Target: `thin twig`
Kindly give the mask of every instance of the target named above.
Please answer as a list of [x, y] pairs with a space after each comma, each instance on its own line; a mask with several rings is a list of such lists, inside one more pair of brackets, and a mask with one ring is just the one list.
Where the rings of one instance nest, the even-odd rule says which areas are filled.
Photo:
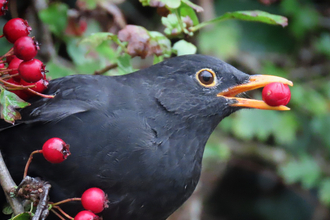
[[120, 29], [124, 28], [126, 25], [126, 21], [123, 14], [119, 8], [120, 7], [116, 6], [113, 2], [112, 4], [111, 1], [98, 1], [97, 4], [100, 7], [105, 10], [114, 17], [114, 22], [118, 25]]
[[24, 212], [24, 210], [23, 206], [19, 200], [18, 198], [10, 196], [10, 192], [17, 187], [17, 186], [13, 180], [6, 166], [2, 156], [1, 151], [0, 152], [0, 185], [1, 185], [3, 189], [8, 202], [13, 210], [14, 214], [17, 215]]
[[94, 75], [101, 75], [108, 71], [117, 67], [118, 67], [118, 64], [116, 63], [112, 64], [111, 64], [100, 70], [94, 72]]

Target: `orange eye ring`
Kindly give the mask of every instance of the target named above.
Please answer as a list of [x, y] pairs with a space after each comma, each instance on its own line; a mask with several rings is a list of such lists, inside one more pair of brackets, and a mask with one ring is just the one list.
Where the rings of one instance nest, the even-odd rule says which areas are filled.
[[206, 68], [204, 68], [200, 70], [196, 73], [196, 78], [197, 80], [202, 86], [207, 87], [212, 87], [216, 85], [217, 81], [216, 75], [213, 70]]

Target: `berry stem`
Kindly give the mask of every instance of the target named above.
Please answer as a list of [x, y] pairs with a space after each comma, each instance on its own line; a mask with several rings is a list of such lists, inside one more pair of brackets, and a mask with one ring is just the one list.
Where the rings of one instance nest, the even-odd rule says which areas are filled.
[[73, 201], [81, 201], [81, 198], [68, 198], [70, 199], [66, 199], [52, 204], [54, 206], [58, 206], [58, 205]]
[[67, 218], [71, 220], [74, 220], [74, 218], [69, 215], [65, 212], [58, 206], [53, 206], [53, 208], [55, 208], [63, 215]]
[[27, 88], [28, 91], [36, 95], [40, 96], [44, 98], [53, 98], [56, 96], [52, 95], [48, 95], [40, 93], [35, 91], [30, 88]]
[[30, 155], [25, 167], [23, 176], [23, 180], [27, 175], [28, 168], [31, 162], [32, 162], [33, 156], [33, 155], [38, 153], [42, 153], [42, 150], [37, 150], [33, 151]]
[[18, 76], [20, 75], [17, 73], [16, 74], [4, 76], [0, 78], [4, 80]]
[[49, 210], [52, 211], [56, 216], [62, 220], [65, 220], [60, 214], [53, 209]]
[[28, 89], [34, 86], [35, 85], [28, 86], [24, 86], [18, 85], [8, 82], [4, 80], [2, 79], [4, 78], [0, 78], [0, 82], [1, 82], [10, 87], [24, 89]]
[[12, 71], [16, 71], [19, 69], [17, 68], [13, 69], [1, 68], [0, 71], [1, 75], [6, 74], [4, 73]]
[[0, 57], [0, 60], [2, 60], [7, 57], [13, 55], [14, 55], [14, 48], [11, 48], [7, 53]]

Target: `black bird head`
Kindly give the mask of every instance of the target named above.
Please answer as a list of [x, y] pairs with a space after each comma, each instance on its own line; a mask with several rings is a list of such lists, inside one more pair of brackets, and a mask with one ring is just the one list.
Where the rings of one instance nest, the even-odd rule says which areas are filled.
[[160, 104], [168, 111], [181, 115], [181, 117], [186, 118], [217, 116], [223, 118], [235, 111], [242, 108], [252, 108], [270, 110], [289, 110], [289, 108], [284, 106], [271, 107], [262, 101], [235, 97], [237, 95], [244, 92], [262, 87], [273, 82], [279, 82], [293, 86], [292, 82], [281, 77], [262, 75], [248, 75], [238, 70], [232, 66], [218, 59], [209, 56], [201, 55], [186, 55], [167, 60], [150, 68], [150, 74], [154, 74], [157, 70], [157, 75], [156, 79], [153, 83], [157, 86], [157, 90], [156, 97]]

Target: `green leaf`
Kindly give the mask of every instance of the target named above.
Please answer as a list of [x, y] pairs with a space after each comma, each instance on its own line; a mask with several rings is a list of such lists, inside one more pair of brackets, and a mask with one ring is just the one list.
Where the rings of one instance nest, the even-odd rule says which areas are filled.
[[181, 4], [181, 0], [160, 0], [158, 1], [162, 2], [168, 7], [172, 9], [174, 9], [178, 8]]
[[229, 147], [225, 144], [224, 143], [218, 144], [208, 142], [206, 145], [204, 153], [204, 157], [207, 158], [213, 158], [223, 160], [229, 160], [231, 156], [231, 152]]
[[287, 163], [280, 168], [280, 173], [284, 178], [287, 183], [291, 184], [299, 182], [301, 182], [303, 187], [306, 188], [310, 188], [315, 187], [318, 183], [321, 177], [321, 170], [319, 166], [313, 158], [306, 155], [300, 158], [300, 160], [292, 160]]
[[112, 62], [114, 62], [117, 58], [117, 53], [114, 48], [110, 47], [108, 43], [106, 42], [104, 42], [102, 43], [95, 48], [96, 52], [105, 57]]
[[65, 29], [67, 25], [67, 15], [68, 7], [66, 4], [60, 3], [53, 3], [47, 8], [43, 10], [42, 10], [38, 13], [39, 17], [42, 21], [44, 23], [48, 25], [51, 31], [51, 32], [60, 37], [62, 36], [62, 33]]
[[294, 142], [296, 138], [296, 136], [299, 126], [298, 120], [296, 117], [295, 113], [290, 112], [286, 112], [284, 113], [278, 112], [278, 120], [274, 121], [275, 125], [275, 129], [273, 129], [273, 132], [276, 142], [280, 144], [290, 144]]
[[6, 215], [11, 215], [13, 212], [13, 210], [10, 205], [7, 205], [3, 208], [2, 212]]
[[260, 74], [274, 75], [277, 76], [284, 77], [284, 78], [288, 77], [288, 70], [281, 68], [283, 67], [278, 67], [277, 65], [270, 61], [265, 61], [262, 66], [262, 68], [260, 72]]
[[184, 40], [181, 40], [177, 42], [173, 45], [173, 50], [175, 51], [178, 56], [191, 54], [195, 54], [197, 50], [196, 46], [191, 43], [188, 42]]
[[[181, 0], [183, 4], [184, 4], [195, 10], [197, 12], [203, 12], [204, 10], [203, 8], [195, 4], [188, 0]], [[181, 5], [182, 7], [182, 4]]]
[[85, 63], [86, 62], [90, 62], [91, 59], [86, 58], [86, 56], [85, 56], [88, 51], [88, 49], [87, 48], [82, 46], [78, 46], [78, 41], [75, 39], [71, 39], [67, 41], [67, 51], [73, 61], [76, 65], [81, 65]]
[[277, 127], [275, 122], [279, 119], [278, 112], [272, 111], [250, 110], [246, 110], [237, 113], [232, 123], [233, 128], [233, 133], [238, 137], [242, 139], [249, 140], [255, 137], [262, 141], [266, 141], [268, 138]]
[[142, 5], [145, 6], [149, 6], [150, 4], [150, 0], [139, 0]]
[[[67, 51], [76, 66], [77, 69], [80, 74], [90, 74], [97, 70], [101, 69], [102, 68], [106, 65], [106, 58], [102, 57], [100, 57], [100, 54], [96, 53], [87, 53], [90, 51], [90, 47], [87, 45], [79, 45], [78, 47], [78, 39], [72, 38], [70, 38], [67, 42]], [[92, 48], [93, 51], [95, 51], [95, 48]]]
[[19, 214], [10, 219], [11, 220], [30, 220], [31, 218], [31, 214], [27, 213], [23, 213]]
[[77, 74], [74, 69], [66, 67], [65, 65], [58, 63], [58, 61], [50, 60], [47, 64], [47, 69], [49, 72], [47, 73], [47, 77], [49, 77], [52, 79], [54, 79], [70, 75]]
[[262, 11], [254, 10], [256, 11], [242, 11], [230, 12], [226, 13], [223, 15], [212, 20], [201, 23], [198, 25], [191, 28], [191, 31], [196, 31], [205, 26], [226, 20], [231, 19], [236, 19], [248, 21], [252, 21], [265, 23], [275, 25], [280, 25], [284, 27], [288, 25], [288, 19], [285, 17], [277, 15], [275, 15]]
[[286, 1], [281, 1], [281, 5], [283, 12], [287, 13], [285, 14], [291, 14], [289, 15], [297, 13], [298, 10], [296, 9], [300, 9], [300, 6], [299, 1], [295, 0], [284, 0]]
[[178, 34], [182, 32], [182, 29], [179, 23], [177, 16], [174, 14], [170, 14], [166, 17], [162, 17], [161, 22], [162, 20], [162, 24], [166, 27], [164, 31], [165, 34], [168, 35], [173, 35]]
[[230, 13], [230, 12], [223, 15], [223, 17], [233, 19], [237, 19], [249, 21], [253, 21], [265, 23], [273, 25], [280, 25], [283, 27], [287, 26], [288, 24], [288, 19], [285, 17], [277, 15], [275, 15], [262, 11], [254, 10], [256, 11], [239, 11]]
[[293, 17], [290, 21], [290, 28], [296, 37], [300, 39], [303, 39], [308, 31], [312, 30], [318, 27], [319, 23], [319, 13], [313, 8], [309, 6], [300, 6], [298, 11], [297, 9]]
[[97, 6], [97, 2], [99, 1], [95, 0], [79, 0], [80, 2], [84, 2], [87, 9], [92, 10], [94, 10]]
[[220, 23], [216, 24], [213, 28], [204, 30], [199, 33], [198, 38], [198, 43], [201, 53], [216, 56], [220, 58], [225, 60], [236, 56], [240, 53], [239, 46], [239, 41], [241, 36], [240, 29], [236, 23], [232, 22], [228, 22], [224, 23]]
[[96, 47], [103, 43], [104, 42], [109, 41], [113, 40], [111, 41], [117, 42], [118, 40], [118, 36], [111, 33], [105, 32], [100, 32], [98, 33], [94, 33], [89, 36], [82, 39], [78, 44], [88, 44], [92, 46], [92, 47]]
[[330, 59], [330, 34], [328, 33], [322, 33], [320, 37], [314, 44], [318, 52], [325, 55]]
[[193, 21], [193, 25], [198, 25], [199, 23], [198, 17], [197, 16], [194, 10], [185, 3], [182, 3], [178, 10], [181, 17], [189, 16], [192, 21]]
[[304, 86], [300, 84], [295, 84], [295, 86], [291, 87], [291, 103], [296, 105], [298, 106], [300, 111], [304, 110], [314, 115], [323, 115], [327, 113], [328, 111], [328, 105], [325, 97], [317, 91], [313, 89], [308, 86]]
[[164, 59], [164, 57], [162, 56], [158, 56], [154, 55], [153, 65], [154, 64], [156, 64], [163, 61]]
[[131, 63], [131, 56], [127, 55], [129, 54], [125, 54], [123, 55], [119, 57], [118, 57], [117, 61], [119, 73], [122, 75], [130, 73], [136, 71], [132, 66]]
[[323, 179], [321, 183], [320, 184], [319, 193], [318, 191], [319, 197], [320, 197], [322, 202], [328, 205], [330, 205], [330, 179], [329, 177], [324, 179]]
[[21, 116], [19, 112], [14, 109], [16, 108], [23, 108], [29, 105], [31, 105], [30, 104], [24, 101], [17, 96], [13, 93], [8, 91], [1, 87], [0, 88], [0, 106], [1, 118], [5, 120], [7, 122], [12, 124], [17, 120], [21, 119]]
[[170, 57], [171, 55], [171, 41], [165, 36], [159, 32], [155, 31], [149, 31], [150, 38], [150, 42], [149, 43], [151, 47], [151, 49], [153, 48], [152, 46], [158, 47], [159, 45], [160, 51], [157, 52], [159, 52], [165, 57]]
[[315, 136], [316, 137], [324, 142], [324, 149], [326, 146], [329, 150], [330, 146], [330, 137], [329, 133], [330, 127], [330, 115], [328, 114], [324, 114], [326, 115], [314, 115], [311, 121], [310, 125], [312, 132]]

